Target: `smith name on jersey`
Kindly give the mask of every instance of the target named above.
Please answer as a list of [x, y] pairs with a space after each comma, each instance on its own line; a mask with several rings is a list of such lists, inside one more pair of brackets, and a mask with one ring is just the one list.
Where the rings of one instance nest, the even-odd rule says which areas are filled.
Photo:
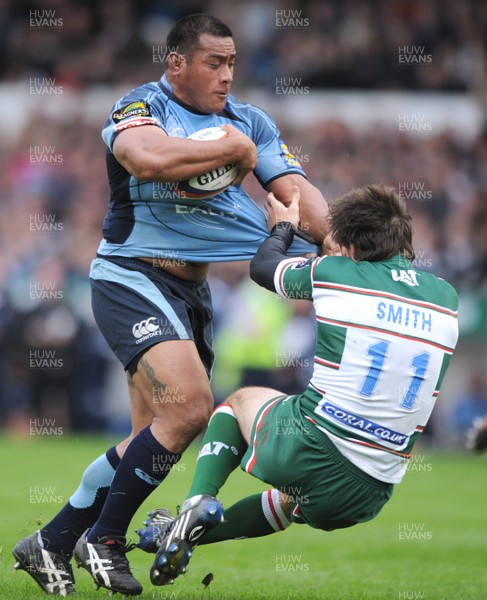
[[312, 260], [286, 259], [279, 264], [275, 274], [275, 289], [284, 297], [313, 299], [317, 323], [317, 341], [312, 378], [305, 393], [300, 400], [302, 412], [307, 419], [327, 434], [344, 455], [365, 472], [382, 481], [398, 484], [406, 471], [413, 445], [423, 430], [429, 418], [458, 338], [458, 296], [451, 285], [430, 273], [414, 269], [411, 263], [398, 255], [386, 261], [377, 262], [355, 261], [346, 257], [330, 256]]
[[[192, 199], [178, 189], [177, 182], [140, 181], [130, 175], [116, 159], [112, 152], [114, 139], [118, 133], [128, 128], [149, 125], [160, 127], [171, 137], [187, 137], [195, 132], [205, 128], [231, 124], [253, 140], [258, 150], [258, 163], [254, 172], [263, 187], [278, 177], [288, 174], [305, 174], [296, 158], [289, 153], [274, 122], [265, 112], [250, 104], [241, 104], [231, 95], [224, 110], [216, 114], [204, 114], [186, 105], [174, 96], [167, 80], [164, 75], [159, 82], [147, 83], [133, 90], [116, 103], [104, 127], [102, 135], [107, 147], [107, 166], [111, 191], [109, 210], [104, 221], [103, 238], [97, 254], [136, 257], [148, 256], [169, 259], [183, 259], [194, 262], [250, 260], [268, 235], [264, 213], [246, 193], [241, 185], [232, 185], [227, 190], [207, 199]], [[316, 251], [315, 246], [298, 237], [289, 251], [294, 254]]]

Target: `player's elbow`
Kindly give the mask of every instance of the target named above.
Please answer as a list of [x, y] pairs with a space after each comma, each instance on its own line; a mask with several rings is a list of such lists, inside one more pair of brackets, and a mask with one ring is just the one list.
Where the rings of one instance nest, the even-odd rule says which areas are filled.
[[259, 266], [258, 262], [255, 261], [255, 256], [251, 261], [249, 267], [249, 275], [251, 279], [255, 282], [260, 285], [259, 280]]
[[140, 181], [171, 181], [175, 179], [172, 177], [170, 160], [160, 156], [156, 158], [154, 154], [139, 148], [132, 148], [126, 146], [119, 148], [116, 157], [117, 161], [135, 178]]
[[149, 156], [147, 156], [143, 153], [136, 153], [128, 151], [124, 151], [116, 158], [132, 176], [138, 180], [143, 181], [149, 181], [155, 179], [156, 167], [155, 161]]
[[152, 169], [148, 165], [144, 165], [134, 164], [135, 165], [130, 165], [127, 169], [130, 174], [136, 179], [140, 181], [149, 181], [154, 179], [152, 173]]
[[265, 288], [272, 292], [275, 292], [274, 283], [274, 274], [275, 270], [274, 265], [265, 264], [267, 263], [260, 256], [256, 256], [250, 261], [249, 274], [251, 279], [260, 286]]

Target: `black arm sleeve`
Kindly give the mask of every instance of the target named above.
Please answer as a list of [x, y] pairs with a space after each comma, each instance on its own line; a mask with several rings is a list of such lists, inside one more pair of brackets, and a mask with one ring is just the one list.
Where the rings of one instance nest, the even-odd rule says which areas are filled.
[[289, 222], [279, 222], [273, 228], [269, 237], [262, 244], [250, 264], [250, 277], [258, 284], [275, 293], [274, 280], [274, 274], [279, 263], [286, 258], [286, 253], [293, 240], [295, 231], [294, 226]]

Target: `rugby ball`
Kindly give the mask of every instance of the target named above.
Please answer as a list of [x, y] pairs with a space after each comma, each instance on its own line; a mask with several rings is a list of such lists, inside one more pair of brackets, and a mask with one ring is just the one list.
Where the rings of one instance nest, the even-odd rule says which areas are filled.
[[[177, 188], [181, 196], [190, 198], [203, 199], [211, 197], [226, 190], [234, 181], [238, 174], [238, 168], [234, 163], [230, 163], [206, 172], [183, 181], [178, 182]], [[221, 139], [228, 136], [227, 132], [219, 127], [210, 127], [198, 131], [188, 136], [188, 139], [200, 141], [213, 141]]]

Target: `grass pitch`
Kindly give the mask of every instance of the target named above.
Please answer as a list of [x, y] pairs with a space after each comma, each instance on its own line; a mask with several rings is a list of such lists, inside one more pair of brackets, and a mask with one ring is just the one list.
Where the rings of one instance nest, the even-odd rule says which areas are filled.
[[[153, 588], [148, 577], [152, 556], [136, 550], [128, 554], [134, 573], [144, 586], [143, 598], [155, 600], [233, 600], [261, 599], [394, 600], [479, 600], [487, 597], [487, 459], [469, 455], [431, 455], [419, 450], [403, 483], [397, 487], [391, 500], [376, 520], [345, 530], [326, 533], [296, 524], [285, 532], [254, 540], [233, 541], [197, 548], [186, 575], [178, 579], [173, 586]], [[47, 599], [27, 573], [14, 571], [11, 550], [18, 540], [48, 521], [62, 507], [76, 487], [84, 467], [110, 445], [114, 440], [63, 435], [56, 437], [35, 437], [24, 440], [0, 439], [2, 481], [0, 499], [0, 598], [6, 600]], [[191, 447], [163, 485], [143, 504], [132, 522], [129, 535], [144, 521], [145, 511], [158, 507], [168, 507], [173, 511], [184, 499], [194, 470], [196, 447]], [[225, 507], [243, 496], [265, 489], [265, 485], [238, 471], [230, 479], [220, 496]], [[77, 598], [91, 600], [107, 597], [106, 589], [96, 592], [87, 571], [75, 569]], [[201, 581], [210, 571], [215, 578], [206, 589]]]

